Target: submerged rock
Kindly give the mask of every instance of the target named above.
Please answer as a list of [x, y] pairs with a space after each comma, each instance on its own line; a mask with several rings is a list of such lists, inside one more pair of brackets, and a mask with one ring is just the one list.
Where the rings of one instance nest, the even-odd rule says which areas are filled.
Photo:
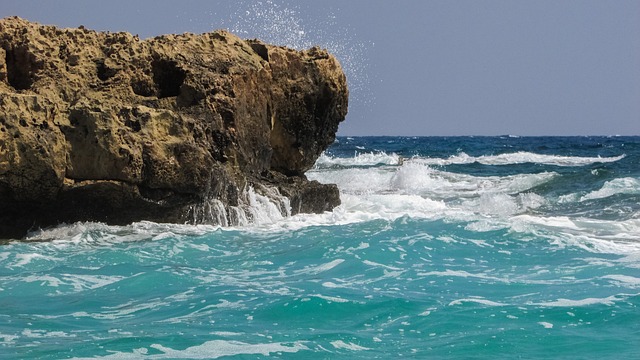
[[[0, 238], [23, 236], [30, 229], [78, 221], [98, 221], [110, 224], [124, 224], [141, 220], [182, 223], [193, 222], [232, 224], [238, 221], [236, 214], [248, 200], [249, 189], [265, 196], [286, 195], [290, 202], [290, 213], [327, 211], [340, 203], [337, 186], [308, 181], [304, 174], [334, 139], [339, 124], [346, 116], [348, 100], [346, 78], [337, 60], [325, 50], [314, 48], [303, 51], [268, 45], [256, 40], [246, 41], [222, 30], [203, 34], [166, 35], [144, 40], [127, 33], [96, 32], [84, 28], [64, 29], [32, 23], [16, 17], [0, 20], [0, 205]], [[216, 203], [216, 214], [194, 216], [197, 210]]]

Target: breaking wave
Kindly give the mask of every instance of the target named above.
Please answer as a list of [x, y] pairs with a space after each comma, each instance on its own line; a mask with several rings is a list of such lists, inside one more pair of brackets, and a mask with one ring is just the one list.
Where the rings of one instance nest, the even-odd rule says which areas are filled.
[[529, 163], [567, 167], [582, 166], [598, 163], [604, 163], [615, 162], [622, 159], [627, 155], [623, 155], [612, 157], [581, 157], [569, 156], [549, 155], [526, 152], [519, 152], [494, 155], [470, 156], [463, 152], [448, 158], [421, 158], [414, 160], [427, 165], [439, 165], [468, 164], [477, 163], [485, 165], [509, 165]]

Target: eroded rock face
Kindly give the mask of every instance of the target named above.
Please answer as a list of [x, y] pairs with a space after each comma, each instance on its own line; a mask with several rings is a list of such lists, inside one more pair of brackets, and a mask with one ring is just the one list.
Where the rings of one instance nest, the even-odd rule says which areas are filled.
[[299, 51], [243, 40], [225, 31], [202, 34], [169, 35], [143, 40], [126, 33], [100, 33], [83, 28], [65, 29], [35, 24], [15, 17], [0, 20], [0, 205], [0, 238], [23, 236], [29, 229], [76, 221], [100, 221], [112, 224], [123, 224], [140, 220], [164, 222], [220, 222], [220, 218], [192, 217], [193, 208], [214, 200], [226, 207], [238, 206], [247, 188], [276, 188], [291, 199], [291, 212], [323, 212], [340, 204], [337, 187], [308, 181], [303, 174], [335, 138], [335, 134], [347, 111], [348, 95], [345, 76], [337, 60], [320, 48]]

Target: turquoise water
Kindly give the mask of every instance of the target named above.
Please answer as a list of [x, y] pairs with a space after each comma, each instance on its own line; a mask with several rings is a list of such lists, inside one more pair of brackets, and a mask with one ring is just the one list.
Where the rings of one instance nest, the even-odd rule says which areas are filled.
[[318, 215], [265, 214], [261, 223], [240, 227], [177, 225], [142, 222], [123, 227], [91, 223], [72, 224], [31, 234], [29, 241], [0, 244], [0, 359], [135, 359], [286, 358], [317, 359], [356, 358], [585, 359], [640, 358], [640, 180], [640, 137], [517, 138], [505, 137], [416, 138], [382, 137], [339, 138], [307, 175], [311, 178], [340, 185], [343, 204], [332, 212]]

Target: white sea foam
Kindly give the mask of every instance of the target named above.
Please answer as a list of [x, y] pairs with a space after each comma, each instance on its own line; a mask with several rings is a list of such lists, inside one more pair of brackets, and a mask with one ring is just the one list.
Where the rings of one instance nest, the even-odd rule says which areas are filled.
[[343, 259], [336, 259], [327, 263], [316, 266], [305, 267], [305, 268], [298, 270], [295, 271], [296, 274], [318, 274], [332, 269], [341, 264], [346, 260]]
[[382, 264], [367, 260], [365, 260], [362, 262], [366, 265], [374, 267], [378, 267], [383, 268], [388, 270], [397, 271], [402, 271], [403, 269], [401, 268], [390, 266]]
[[360, 242], [358, 246], [354, 247], [347, 248], [345, 251], [347, 254], [352, 254], [356, 251], [367, 249], [370, 247], [370, 244], [366, 242]]
[[23, 281], [29, 283], [36, 282], [43, 286], [58, 287], [63, 284], [62, 280], [50, 275], [30, 275], [23, 278]]
[[617, 263], [622, 264], [627, 267], [630, 268], [640, 269], [640, 251], [635, 251], [637, 252], [631, 252], [625, 253], [623, 257], [614, 261]]
[[[411, 161], [405, 161], [403, 165], [398, 167], [353, 168], [334, 170], [314, 171], [307, 174], [310, 179], [326, 183], [336, 183], [343, 193], [358, 195], [376, 194], [391, 195], [417, 195], [434, 200], [447, 199], [473, 198], [485, 194], [503, 194], [516, 195], [552, 180], [558, 174], [551, 172], [547, 172], [536, 174], [522, 174], [498, 177], [494, 176], [483, 177], [442, 171]], [[522, 197], [521, 203], [529, 202], [529, 207], [536, 207], [545, 202], [542, 198], [534, 195], [528, 195], [528, 199]]]
[[[383, 219], [393, 220], [405, 216], [428, 219], [442, 219], [471, 221], [482, 220], [485, 215], [507, 216], [524, 213], [547, 204], [546, 199], [530, 190], [559, 176], [555, 172], [482, 177], [437, 170], [408, 159], [401, 166], [337, 169], [308, 172], [309, 179], [327, 183], [336, 183], [340, 189], [343, 205], [332, 213], [331, 220], [336, 220], [335, 224]], [[492, 225], [486, 222], [481, 225], [485, 228], [504, 228], [504, 224]]]
[[536, 303], [532, 304], [545, 307], [579, 307], [595, 305], [602, 305], [611, 306], [615, 304], [615, 302], [621, 300], [620, 295], [614, 295], [604, 298], [588, 298], [576, 300], [564, 299], [560, 299], [553, 301]]
[[606, 198], [619, 194], [640, 194], [640, 179], [627, 177], [623, 178], [620, 178], [608, 181], [598, 190], [589, 193], [581, 197], [578, 201], [582, 202], [590, 200]]
[[[216, 231], [239, 230], [251, 232], [290, 231], [311, 226], [324, 226], [341, 225], [382, 219], [392, 221], [405, 217], [429, 220], [440, 220], [465, 223], [465, 230], [483, 232], [504, 229], [517, 233], [535, 234], [559, 246], [578, 246], [590, 251], [610, 253], [626, 253], [640, 250], [637, 235], [640, 231], [640, 217], [621, 221], [596, 220], [585, 218], [553, 217], [539, 215], [537, 210], [546, 205], [547, 200], [535, 192], [537, 186], [550, 182], [559, 175], [553, 172], [499, 176], [476, 176], [435, 169], [427, 165], [424, 158], [413, 158], [400, 162], [397, 154], [369, 153], [346, 159], [331, 158], [325, 155], [323, 167], [306, 173], [309, 179], [327, 183], [336, 183], [340, 189], [342, 204], [332, 211], [319, 214], [300, 214], [292, 216], [289, 202], [274, 189], [246, 189], [240, 206], [231, 209], [219, 206], [213, 201], [208, 208], [202, 208], [195, 218], [209, 219], [212, 224], [233, 225], [225, 228], [215, 225], [187, 225], [141, 222], [125, 226], [109, 226], [97, 223], [77, 223], [34, 233], [27, 240], [53, 240], [52, 244], [85, 243], [91, 246], [140, 241], [151, 241], [188, 236], [197, 236]], [[601, 189], [584, 197], [595, 198], [611, 193], [635, 191], [637, 179], [623, 178], [606, 183]], [[619, 158], [578, 158], [546, 157], [547, 161], [582, 163], [590, 161], [615, 161]], [[23, 266], [36, 259], [48, 259], [41, 253], [17, 255], [13, 266]], [[183, 251], [183, 247], [177, 245], [167, 253], [175, 255]], [[211, 250], [208, 245], [199, 245], [205, 253]], [[79, 283], [75, 286], [86, 287], [94, 285]], [[480, 157], [486, 161], [491, 157]], [[522, 159], [524, 153], [518, 153]]]
[[435, 169], [413, 161], [406, 161], [397, 171], [390, 180], [392, 189], [409, 194], [417, 194], [434, 198], [463, 198], [474, 197], [488, 193], [516, 194], [540, 185], [552, 180], [558, 174], [551, 172], [547, 172], [536, 174], [523, 174], [503, 176], [488, 176], [484, 177], [448, 172]]
[[304, 343], [299, 341], [290, 343], [265, 343], [253, 344], [244, 342], [228, 340], [212, 340], [199, 345], [189, 347], [183, 350], [178, 350], [158, 344], [153, 344], [149, 347], [161, 352], [161, 354], [148, 354], [149, 349], [145, 348], [136, 349], [132, 352], [127, 353], [123, 352], [115, 351], [108, 355], [88, 358], [72, 358], [76, 360], [101, 359], [123, 360], [144, 359], [214, 359], [226, 356], [249, 355], [259, 355], [268, 356], [273, 353], [294, 353], [310, 349]]
[[542, 326], [546, 329], [550, 329], [554, 327], [555, 326], [551, 323], [547, 322], [538, 322], [538, 324]]
[[1, 340], [0, 345], [10, 345], [14, 343], [16, 339], [20, 339], [18, 335], [13, 335], [0, 333], [0, 339], [2, 339], [2, 342]]
[[386, 195], [378, 194], [362, 196], [355, 196], [346, 194], [343, 197], [343, 208], [346, 212], [343, 216], [355, 222], [379, 219], [395, 220], [403, 216], [410, 216], [418, 218], [433, 219], [439, 219], [451, 215], [459, 214], [460, 210], [452, 210], [442, 201], [433, 200], [415, 195]]
[[624, 158], [624, 154], [619, 156], [611, 157], [579, 157], [539, 154], [528, 152], [522, 152], [508, 153], [496, 155], [469, 156], [468, 154], [462, 152], [447, 158], [418, 158], [414, 161], [429, 165], [437, 165], [442, 166], [456, 164], [465, 164], [478, 163], [488, 165], [508, 165], [528, 163], [571, 167], [572, 166], [583, 166], [595, 163], [606, 163], [618, 161]]
[[22, 336], [28, 338], [36, 338], [40, 339], [47, 338], [73, 338], [78, 336], [75, 334], [70, 334], [63, 331], [50, 331], [38, 329], [32, 330], [34, 329], [24, 329], [21, 333]]
[[47, 261], [56, 261], [61, 259], [53, 257], [44, 255], [37, 253], [25, 253], [21, 254], [15, 254], [16, 262], [10, 266], [17, 267], [23, 267], [27, 265], [36, 260]]
[[336, 183], [342, 192], [353, 194], [362, 194], [380, 192], [390, 192], [393, 190], [391, 186], [391, 180], [394, 175], [394, 169], [388, 168], [348, 168], [336, 170], [311, 171], [307, 173], [307, 177], [312, 180], [317, 180], [322, 183]]
[[333, 282], [327, 281], [322, 283], [322, 286], [328, 288], [340, 288], [345, 286], [339, 285]]
[[[302, 214], [283, 218], [272, 223], [229, 228], [229, 230], [239, 230], [253, 232], [290, 231], [311, 226], [329, 226], [365, 222], [380, 219], [394, 221], [406, 216], [417, 219], [450, 221], [466, 223], [465, 229], [473, 231], [491, 231], [507, 229], [515, 233], [534, 234], [539, 238], [548, 239], [551, 244], [561, 247], [575, 246], [591, 252], [625, 254], [640, 252], [640, 243], [636, 234], [640, 233], [640, 219], [633, 218], [621, 221], [545, 216], [529, 213], [546, 202], [537, 194], [527, 192], [511, 195], [498, 192], [481, 194], [475, 198], [457, 199], [450, 203], [445, 200], [434, 200], [427, 196], [403, 194], [394, 191], [385, 193], [355, 194], [347, 192], [341, 194], [342, 204], [331, 212], [320, 214]], [[79, 223], [46, 230], [33, 235], [31, 239], [54, 239], [49, 244], [39, 243], [37, 247], [64, 246], [70, 243], [78, 244], [109, 246], [118, 243], [141, 241], [157, 241], [163, 238], [178, 238], [186, 236], [197, 236], [216, 231], [228, 231], [223, 228], [205, 225], [176, 225], [141, 222], [125, 226], [109, 226], [98, 223]], [[74, 283], [71, 279], [35, 279], [51, 286], [60, 285], [60, 282], [73, 286], [76, 291], [107, 285], [121, 279], [117, 278], [76, 278]], [[10, 267], [23, 267], [35, 261], [57, 261], [50, 256], [41, 253], [17, 254]], [[175, 254], [181, 251], [180, 243], [167, 250], [167, 254]], [[203, 246], [202, 251], [212, 251], [207, 244], [208, 250]], [[323, 269], [319, 268], [305, 271], [319, 271]], [[329, 265], [340, 265], [335, 262]]]
[[114, 320], [122, 318], [126, 318], [135, 316], [135, 313], [145, 310], [149, 310], [168, 305], [167, 303], [158, 301], [151, 301], [143, 303], [135, 304], [131, 302], [112, 307], [104, 307], [102, 312], [90, 313], [84, 311], [80, 311], [72, 313], [71, 316], [78, 318], [82, 318], [86, 317], [101, 320]]
[[123, 226], [113, 226], [95, 222], [81, 222], [70, 224], [63, 224], [56, 227], [36, 231], [28, 234], [25, 240], [29, 241], [48, 242], [49, 244], [62, 246], [71, 243], [75, 246], [83, 244], [87, 244], [91, 246], [102, 245], [109, 246], [118, 243], [122, 243], [160, 240], [167, 237], [198, 236], [215, 231], [218, 227], [206, 225], [165, 224], [146, 221], [142, 221]]
[[460, 299], [449, 302], [449, 306], [461, 305], [465, 303], [475, 303], [487, 306], [507, 306], [507, 304], [493, 301], [482, 298], [463, 298], [465, 299]]
[[[625, 155], [607, 158], [595, 157], [568, 157], [520, 152], [493, 156], [471, 157], [463, 153], [448, 159], [411, 158], [394, 166], [395, 158], [387, 159], [383, 166], [336, 169], [310, 172], [309, 177], [318, 181], [338, 184], [342, 194], [343, 206], [335, 210], [332, 218], [336, 223], [365, 221], [378, 218], [391, 220], [406, 216], [429, 219], [444, 219], [469, 222], [468, 230], [487, 231], [508, 228], [517, 232], [550, 233], [554, 231], [563, 235], [564, 239], [552, 239], [566, 245], [570, 243], [605, 252], [617, 252], [628, 248], [627, 244], [611, 244], [610, 240], [635, 241], [633, 234], [638, 232], [640, 228], [635, 220], [609, 222], [586, 219], [551, 218], [527, 214], [548, 204], [546, 199], [531, 190], [560, 176], [554, 172], [500, 176], [473, 176], [434, 169], [428, 165], [479, 162], [492, 165], [531, 162], [563, 166], [580, 166], [600, 162], [611, 162], [621, 160]], [[601, 191], [592, 193], [584, 198], [594, 198], [616, 192], [635, 192], [636, 180], [626, 179], [605, 184]], [[377, 159], [355, 158], [329, 161], [341, 161], [341, 166], [353, 166], [357, 164], [378, 165], [381, 161]]]
[[342, 303], [346, 303], [351, 302], [350, 300], [339, 297], [328, 296], [319, 294], [314, 294], [309, 296], [319, 298], [329, 302]]
[[231, 302], [220, 298], [219, 303], [207, 305], [201, 308], [195, 310], [187, 314], [180, 316], [173, 317], [161, 320], [158, 322], [165, 323], [172, 323], [177, 324], [204, 318], [213, 314], [219, 311], [219, 309], [245, 309], [244, 301], [239, 301]]
[[[309, 179], [327, 183], [336, 183], [341, 191], [342, 205], [330, 213], [318, 214], [302, 214], [292, 217], [289, 201], [272, 188], [245, 188], [240, 206], [227, 208], [214, 201], [192, 208], [193, 221], [212, 225], [176, 225], [141, 222], [126, 226], [109, 226], [97, 223], [78, 223], [34, 233], [27, 240], [48, 240], [68, 242], [110, 245], [114, 243], [141, 241], [156, 241], [166, 238], [199, 235], [219, 230], [219, 225], [251, 231], [293, 230], [313, 225], [336, 225], [380, 219], [394, 220], [406, 216], [428, 219], [446, 219], [458, 221], [482, 220], [485, 215], [502, 217], [525, 213], [545, 204], [545, 199], [529, 190], [553, 179], [557, 174], [552, 172], [482, 177], [437, 170], [425, 165], [418, 159], [405, 160], [400, 166], [398, 155], [379, 154], [361, 154], [351, 159], [343, 160], [324, 157], [328, 164], [344, 161], [345, 166], [364, 165], [360, 167], [316, 170], [308, 172]], [[496, 227], [485, 222], [483, 226]], [[24, 259], [21, 263], [27, 263], [30, 259]]]
[[[179, 238], [187, 236], [199, 236], [220, 230], [222, 225], [228, 229], [247, 228], [258, 228], [275, 224], [291, 217], [291, 208], [289, 199], [281, 195], [276, 188], [262, 187], [258, 190], [249, 187], [241, 193], [239, 206], [224, 207], [219, 200], [213, 200], [192, 207], [189, 214], [194, 224], [166, 224], [142, 221], [123, 226], [113, 226], [95, 222], [81, 222], [70, 224], [64, 224], [51, 228], [35, 231], [25, 236], [27, 241], [47, 242], [54, 245], [65, 245], [71, 243], [75, 245], [85, 244], [91, 246], [101, 245], [110, 246], [114, 244], [147, 241], [156, 241], [168, 238]], [[40, 254], [22, 254], [16, 256], [18, 260], [13, 266], [23, 266], [35, 259], [56, 260]]]
[[538, 208], [547, 203], [544, 198], [534, 193], [521, 193], [515, 196], [502, 193], [486, 193], [477, 198], [465, 201], [464, 204], [466, 207], [482, 214], [506, 216], [524, 213], [530, 210]]
[[210, 332], [211, 335], [214, 335], [226, 337], [241, 336], [245, 334], [243, 333], [234, 332], [224, 331], [213, 331], [215, 332]]
[[354, 157], [346, 158], [329, 156], [324, 153], [320, 155], [315, 164], [316, 169], [339, 167], [362, 167], [367, 166], [367, 167], [379, 165], [397, 165], [401, 164], [401, 157], [394, 153], [388, 154], [384, 152], [371, 152], [367, 153], [356, 153]]
[[614, 274], [610, 275], [602, 276], [602, 279], [610, 280], [618, 286], [623, 287], [632, 288], [636, 288], [640, 287], [640, 278], [626, 275]]
[[332, 341], [331, 344], [334, 348], [339, 349], [343, 349], [347, 350], [356, 351], [370, 350], [372, 349], [368, 348], [352, 343], [348, 342], [350, 343], [345, 342], [342, 340], [335, 340], [337, 341]]
[[225, 227], [232, 226], [241, 226], [271, 224], [279, 221], [291, 215], [291, 208], [289, 199], [281, 195], [276, 187], [259, 186], [256, 190], [253, 186], [249, 186], [240, 193], [238, 206], [225, 206], [219, 199], [211, 199], [200, 204], [192, 206], [189, 215], [194, 224], [206, 224], [217, 225]]
[[509, 279], [500, 278], [485, 274], [480, 273], [478, 274], [470, 273], [466, 271], [462, 270], [453, 270], [447, 269], [444, 271], [439, 271], [421, 272], [417, 273], [418, 276], [427, 277], [434, 276], [451, 277], [474, 278], [504, 283], [512, 283]]
[[[470, 199], [457, 204], [453, 203], [449, 205], [443, 200], [435, 200], [418, 195], [409, 195], [393, 193], [381, 194], [351, 194], [346, 192], [341, 194], [342, 204], [332, 211], [321, 214], [299, 214], [268, 226], [245, 228], [245, 231], [290, 231], [310, 226], [339, 225], [371, 221], [381, 219], [393, 221], [406, 216], [417, 219], [434, 220], [443, 219], [449, 221], [464, 222], [469, 223], [468, 230], [476, 229], [486, 231], [509, 228], [511, 223], [518, 222], [508, 220], [509, 216], [526, 213], [529, 209], [535, 209], [546, 201], [535, 194], [519, 194], [514, 196], [498, 194], [486, 195], [480, 199]], [[506, 216], [508, 218], [486, 218], [492, 215]], [[491, 196], [496, 196], [495, 200], [491, 200]]]
[[[276, 188], [266, 187], [260, 187], [258, 191], [252, 187], [247, 187], [241, 194], [238, 206], [225, 207], [219, 200], [214, 199], [192, 207], [189, 215], [194, 224], [166, 224], [142, 221], [123, 226], [112, 226], [95, 222], [80, 222], [72, 224], [63, 224], [56, 227], [35, 231], [27, 235], [25, 240], [30, 241], [47, 242], [60, 245], [71, 243], [75, 245], [83, 244], [108, 246], [118, 243], [122, 243], [146, 241], [156, 241], [168, 238], [178, 238], [186, 236], [199, 236], [219, 230], [222, 225], [229, 228], [248, 227], [257, 227], [277, 223], [291, 216], [291, 208], [289, 199], [281, 195]], [[22, 254], [15, 266], [23, 266], [35, 258], [48, 259], [39, 254]]]
[[553, 244], [561, 247], [570, 246], [575, 246], [591, 252], [602, 253], [610, 253], [627, 255], [636, 253], [640, 253], [640, 243], [636, 234], [640, 234], [640, 219], [630, 219], [622, 221], [605, 220], [584, 218], [572, 218], [564, 216], [554, 217], [548, 217], [529, 215], [518, 215], [509, 219], [509, 228], [515, 232], [533, 233], [542, 238], [552, 239]]
[[111, 276], [105, 275], [65, 274], [62, 275], [65, 282], [72, 286], [75, 291], [80, 291], [88, 289], [95, 289], [110, 285], [120, 281], [128, 277], [112, 275]]

